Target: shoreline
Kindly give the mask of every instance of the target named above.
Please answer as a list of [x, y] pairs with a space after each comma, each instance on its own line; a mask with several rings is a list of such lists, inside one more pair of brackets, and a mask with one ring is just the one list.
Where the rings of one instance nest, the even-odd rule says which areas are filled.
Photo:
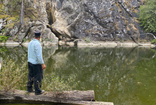
[[[76, 46], [75, 46], [74, 42], [65, 42], [59, 41], [59, 42], [58, 44], [50, 43], [49, 44], [41, 43], [43, 46], [63, 46], [76, 47], [80, 48], [87, 47], [102, 47], [107, 48], [122, 47], [128, 47], [126, 48], [133, 47], [145, 47], [152, 48], [156, 47], [155, 45], [150, 43], [150, 42], [143, 43], [127, 42], [117, 42], [113, 41], [99, 42], [101, 41], [90, 42], [86, 43], [88, 42], [78, 42], [77, 41]], [[8, 41], [4, 43], [0, 43], [0, 46], [15, 47], [22, 45], [22, 46], [27, 47], [29, 42], [26, 42], [21, 44], [17, 42], [14, 42]]]
[[78, 43], [78, 46], [81, 47], [103, 47], [108, 48], [123, 47], [128, 47], [126, 48], [133, 47], [146, 47], [151, 48], [155, 47], [155, 45], [150, 43], [151, 42], [142, 43], [128, 42], [111, 42], [107, 41], [109, 42], [96, 42], [86, 43], [88, 44], [84, 43]]

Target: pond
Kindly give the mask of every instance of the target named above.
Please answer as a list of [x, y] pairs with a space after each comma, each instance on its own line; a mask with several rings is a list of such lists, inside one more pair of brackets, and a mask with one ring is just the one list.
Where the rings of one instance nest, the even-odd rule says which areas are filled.
[[[48, 91], [52, 91], [75, 90], [95, 90], [95, 100], [100, 101], [112, 102], [116, 105], [156, 105], [156, 59], [155, 55], [156, 50], [148, 48], [136, 48], [138, 47], [132, 48], [79, 48], [73, 47], [75, 48], [62, 47], [56, 48], [58, 47], [44, 47], [43, 50], [43, 55], [45, 63], [47, 67], [44, 73], [43, 87], [42, 88]], [[4, 83], [2, 82], [3, 78], [4, 69], [9, 69], [12, 75], [13, 74], [18, 76], [22, 75], [22, 79], [17, 80], [11, 87], [24, 90], [26, 89], [27, 77], [28, 72], [27, 67], [27, 48], [21, 47], [8, 48], [4, 47], [0, 47], [0, 62], [2, 63], [0, 89], [4, 89]], [[10, 80], [9, 79], [5, 80], [9, 85], [15, 77]], [[19, 73], [14, 73], [17, 69]], [[10, 87], [6, 85], [8, 89]]]

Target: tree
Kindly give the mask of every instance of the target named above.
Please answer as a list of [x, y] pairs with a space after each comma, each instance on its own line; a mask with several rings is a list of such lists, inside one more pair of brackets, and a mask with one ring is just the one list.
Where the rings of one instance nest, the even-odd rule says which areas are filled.
[[141, 26], [146, 30], [144, 31], [148, 32], [152, 33], [156, 35], [156, 0], [146, 0], [146, 2], [144, 6], [143, 4], [140, 8], [139, 19], [141, 23]]
[[24, 7], [23, 0], [22, 1], [21, 5], [21, 9], [20, 22], [22, 24], [24, 24]]

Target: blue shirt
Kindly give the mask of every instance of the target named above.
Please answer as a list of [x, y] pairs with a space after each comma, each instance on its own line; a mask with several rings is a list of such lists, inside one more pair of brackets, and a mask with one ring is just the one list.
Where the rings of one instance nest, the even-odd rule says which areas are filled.
[[32, 63], [33, 64], [44, 64], [43, 58], [42, 55], [42, 49], [40, 41], [36, 39], [34, 39], [29, 43], [28, 48], [28, 62]]

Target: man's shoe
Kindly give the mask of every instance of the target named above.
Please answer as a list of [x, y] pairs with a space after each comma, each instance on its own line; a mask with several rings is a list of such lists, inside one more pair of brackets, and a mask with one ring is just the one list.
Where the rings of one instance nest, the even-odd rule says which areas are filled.
[[27, 90], [28, 93], [35, 92], [32, 88], [31, 90]]
[[44, 93], [46, 91], [42, 90], [40, 91], [42, 92], [36, 93], [34, 94], [36, 95], [40, 95]]

